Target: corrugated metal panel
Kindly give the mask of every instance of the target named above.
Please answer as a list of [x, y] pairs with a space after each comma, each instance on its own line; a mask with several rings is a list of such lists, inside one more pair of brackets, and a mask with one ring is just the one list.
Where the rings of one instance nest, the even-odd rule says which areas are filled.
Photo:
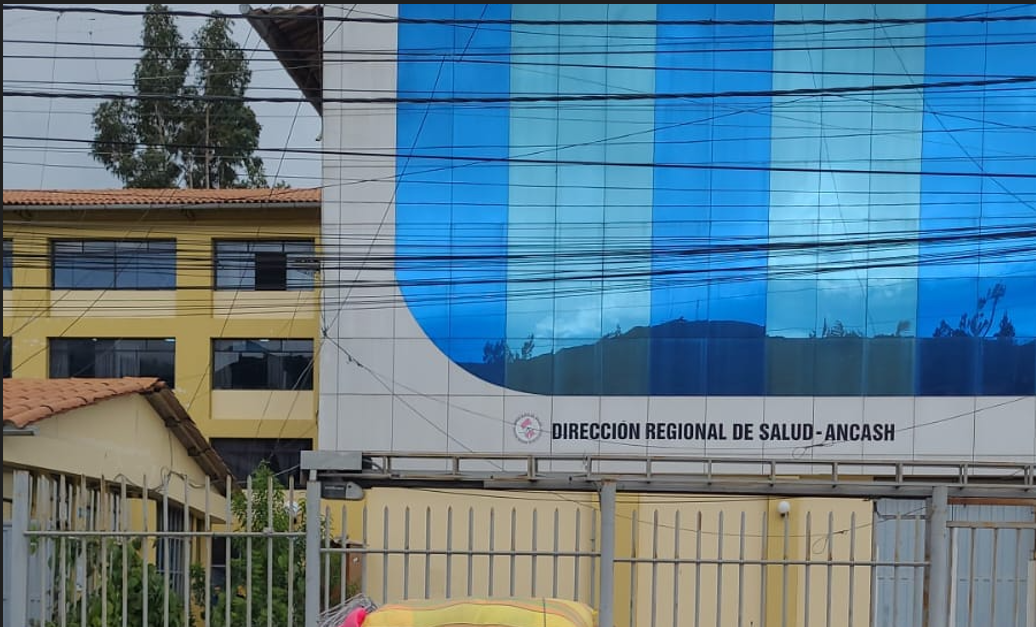
[[[957, 504], [950, 507], [950, 520], [992, 524], [989, 528], [954, 528], [951, 533], [951, 554], [954, 566], [951, 621], [952, 627], [1023, 627], [1028, 596], [1034, 594], [1031, 583], [1027, 582], [1027, 565], [1036, 549], [1036, 530], [1008, 527], [1012, 523], [1033, 523], [1036, 519], [1033, 507], [1005, 505], [969, 505]], [[875, 507], [875, 527], [877, 560], [905, 561], [924, 558], [925, 502], [918, 500], [880, 500]], [[873, 627], [896, 627], [921, 624], [922, 608], [923, 569], [883, 566], [876, 569]], [[1006, 523], [998, 529], [995, 523]]]
[[[921, 561], [925, 560], [926, 504], [923, 500], [886, 500], [877, 501], [875, 512], [876, 559], [880, 561]], [[923, 568], [880, 566], [876, 568], [872, 624], [876, 627], [896, 627], [922, 624]]]
[[990, 528], [956, 528], [951, 531], [951, 558], [954, 564], [954, 586], [951, 593], [953, 625], [957, 627], [985, 626], [992, 627], [1022, 627], [1025, 623], [1025, 612], [1028, 596], [1034, 593], [1027, 581], [1028, 561], [1036, 548], [1036, 533], [1033, 529], [1009, 528], [996, 528], [995, 523], [1034, 522], [1033, 507], [998, 505], [953, 505], [951, 509], [951, 520], [995, 524]]

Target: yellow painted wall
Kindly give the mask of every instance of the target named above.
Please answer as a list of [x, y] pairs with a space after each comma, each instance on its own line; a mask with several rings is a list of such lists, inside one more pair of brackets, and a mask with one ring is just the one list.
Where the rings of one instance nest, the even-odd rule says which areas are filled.
[[[810, 624], [825, 624], [828, 593], [826, 568], [811, 567], [808, 582], [810, 602], [805, 604], [806, 574], [804, 566], [761, 565], [760, 561], [845, 559], [870, 559], [871, 503], [859, 499], [789, 499], [792, 511], [785, 517], [777, 512], [778, 499], [763, 497], [720, 497], [619, 494], [617, 503], [614, 607], [616, 625], [642, 626], [680, 624], [736, 624], [739, 612], [745, 625], [771, 624], [801, 625], [808, 610]], [[452, 510], [452, 548], [461, 551], [468, 549], [469, 511], [472, 518], [472, 546], [476, 552], [489, 549], [489, 511], [494, 511], [494, 548], [503, 554], [512, 548], [511, 511], [515, 512], [514, 547], [519, 551], [532, 549], [534, 527], [538, 549], [549, 555], [554, 546], [554, 511], [558, 512], [560, 551], [599, 549], [600, 526], [590, 522], [598, 513], [596, 495], [388, 489], [372, 489], [362, 503], [332, 506], [332, 517], [343, 520], [350, 540], [363, 542], [376, 553], [367, 557], [366, 591], [375, 598], [425, 597], [426, 560], [420, 553], [428, 544], [426, 529], [431, 529], [431, 545], [439, 554], [446, 548], [448, 512]], [[572, 557], [557, 559], [558, 588], [553, 587], [555, 560], [541, 556], [536, 563], [537, 594], [567, 597], [587, 601], [599, 573], [591, 571], [588, 559], [580, 564], [578, 585]], [[445, 556], [437, 554], [427, 564], [430, 597], [443, 597], [448, 579], [452, 596], [467, 596], [468, 557], [454, 556], [448, 577]], [[831, 568], [832, 624], [847, 624], [850, 583], [848, 567]], [[853, 573], [854, 622], [868, 624], [870, 571], [858, 566]], [[515, 595], [532, 595], [532, 559], [522, 555], [514, 560]], [[489, 593], [490, 567], [487, 557], [477, 555], [472, 561], [472, 593], [477, 596]], [[492, 567], [495, 595], [510, 595], [511, 559], [498, 554]], [[413, 552], [407, 567], [404, 557], [395, 553], [386, 564], [376, 552], [387, 545], [397, 551], [408, 545]], [[579, 546], [575, 546], [576, 511], [579, 515]], [[629, 561], [659, 557], [657, 565]], [[678, 567], [663, 561], [678, 557], [685, 562]], [[728, 563], [720, 567], [711, 562], [721, 558]], [[535, 527], [532, 521], [533, 509], [538, 510]], [[827, 543], [829, 515], [832, 535]], [[750, 563], [739, 568], [739, 557]], [[703, 564], [685, 563], [700, 558]]]
[[[46, 469], [60, 474], [117, 480], [123, 475], [133, 484], [142, 485], [146, 475], [149, 488], [160, 487], [167, 476], [171, 499], [189, 503], [194, 509], [203, 510], [205, 506], [205, 475], [142, 395], [134, 394], [112, 399], [54, 416], [38, 423], [36, 435], [4, 439], [4, 466]], [[210, 495], [210, 506], [217, 512], [223, 511], [225, 503], [222, 497]], [[191, 484], [185, 498], [185, 479]]]
[[[319, 208], [268, 209], [228, 208], [190, 211], [152, 210], [33, 211], [4, 221], [4, 237], [13, 240], [16, 261], [13, 276], [15, 289], [4, 291], [4, 335], [12, 338], [13, 375], [17, 377], [47, 377], [47, 337], [129, 337], [172, 338], [176, 340], [176, 394], [207, 437], [317, 438], [315, 390], [297, 394], [289, 392], [215, 392], [211, 388], [211, 340], [215, 338], [313, 338], [318, 349], [319, 292], [238, 292], [213, 290], [213, 241], [220, 239], [290, 238], [319, 238]], [[177, 291], [50, 291], [49, 242], [51, 238], [114, 239], [149, 238], [176, 238], [178, 252]], [[38, 263], [24, 264], [23, 259], [40, 259]]]

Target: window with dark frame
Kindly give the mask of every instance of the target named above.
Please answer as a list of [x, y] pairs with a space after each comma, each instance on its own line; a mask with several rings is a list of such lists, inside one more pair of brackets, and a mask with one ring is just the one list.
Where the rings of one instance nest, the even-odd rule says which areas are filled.
[[112, 338], [50, 338], [49, 343], [49, 377], [54, 378], [115, 378], [130, 376], [156, 377], [163, 380], [171, 387], [175, 387], [175, 341], [170, 339]]
[[213, 339], [213, 390], [313, 390], [313, 341], [294, 339]]
[[3, 289], [6, 290], [12, 289], [13, 285], [13, 241], [10, 239], [3, 239]]
[[176, 287], [176, 249], [175, 240], [51, 240], [52, 288], [57, 289], [71, 289], [170, 290]]
[[304, 291], [313, 289], [317, 265], [314, 255], [314, 240], [222, 240], [215, 242], [215, 289], [221, 290], [272, 291]]
[[[158, 573], [163, 576], [168, 575], [171, 588], [181, 595], [184, 593], [184, 575], [185, 571], [184, 556], [186, 542], [184, 537], [161, 536], [156, 542], [156, 565]], [[185, 532], [184, 509], [180, 504], [168, 503], [167, 512], [163, 501], [158, 501], [158, 532]]]

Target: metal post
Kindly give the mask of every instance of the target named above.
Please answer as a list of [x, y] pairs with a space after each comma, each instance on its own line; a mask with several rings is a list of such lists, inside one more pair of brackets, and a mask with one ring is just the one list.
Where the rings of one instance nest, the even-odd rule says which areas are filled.
[[305, 556], [306, 560], [305, 589], [305, 627], [318, 627], [319, 621], [320, 591], [320, 552], [321, 530], [321, 489], [316, 470], [310, 470], [306, 490], [306, 535]]
[[927, 614], [924, 623], [927, 627], [949, 627], [949, 596], [951, 581], [949, 550], [948, 508], [948, 491], [946, 486], [936, 486], [933, 490], [929, 505], [928, 522], [928, 536], [927, 541], [929, 558], [925, 610]]
[[29, 526], [30, 506], [29, 474], [24, 471], [16, 471], [14, 478], [11, 528], [10, 577], [10, 593], [11, 603], [4, 602], [9, 608], [10, 625], [27, 625], [29, 561], [29, 539], [26, 534]]
[[606, 481], [600, 486], [599, 495], [601, 518], [601, 563], [599, 579], [600, 583], [600, 594], [599, 623], [600, 627], [614, 627], [614, 583], [616, 519], [616, 484], [611, 481]]

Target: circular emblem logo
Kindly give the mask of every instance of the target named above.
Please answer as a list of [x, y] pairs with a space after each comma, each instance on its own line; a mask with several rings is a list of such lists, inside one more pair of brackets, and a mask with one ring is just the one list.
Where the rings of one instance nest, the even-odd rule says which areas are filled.
[[527, 444], [534, 442], [539, 438], [542, 432], [542, 426], [540, 421], [537, 416], [531, 413], [523, 413], [516, 418], [514, 425], [514, 430], [516, 438], [521, 442]]

